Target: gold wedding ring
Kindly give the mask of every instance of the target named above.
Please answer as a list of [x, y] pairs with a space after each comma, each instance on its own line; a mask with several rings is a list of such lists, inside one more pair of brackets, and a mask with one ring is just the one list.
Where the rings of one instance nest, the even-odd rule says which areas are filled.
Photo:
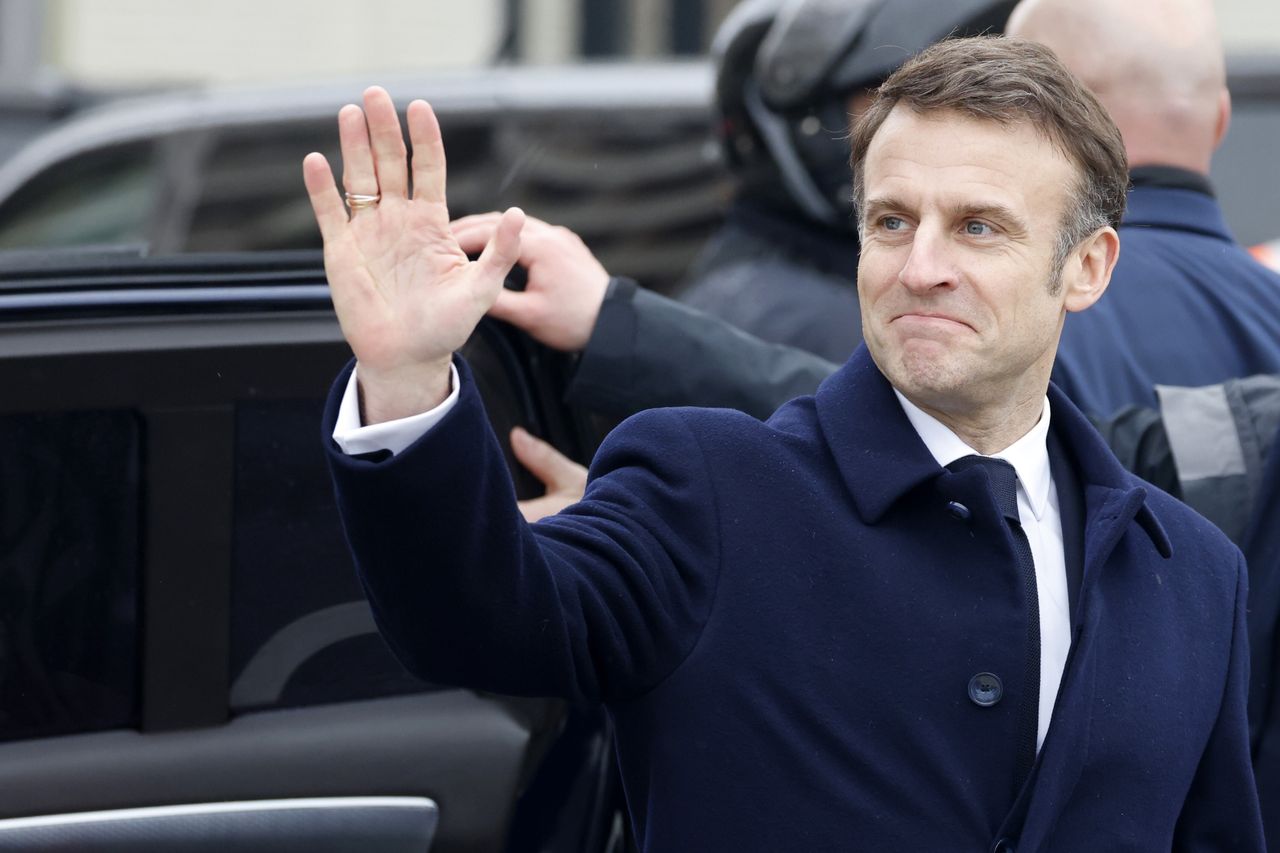
[[351, 211], [355, 211], [377, 206], [380, 201], [380, 194], [363, 194], [346, 192], [344, 194], [347, 205]]

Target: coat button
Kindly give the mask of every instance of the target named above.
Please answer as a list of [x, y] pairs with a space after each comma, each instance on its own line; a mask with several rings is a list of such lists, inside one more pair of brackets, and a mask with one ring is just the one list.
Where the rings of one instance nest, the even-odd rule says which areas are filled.
[[960, 520], [968, 520], [971, 516], [971, 511], [964, 505], [955, 501], [950, 501], [947, 506], [948, 512], [954, 517]]
[[1015, 849], [1012, 841], [1007, 838], [1000, 838], [995, 841], [991, 848], [991, 853], [1015, 853]]
[[984, 673], [975, 674], [970, 680], [968, 686], [968, 694], [971, 701], [982, 707], [987, 707], [995, 705], [1003, 698], [1003, 686], [999, 677], [991, 673]]

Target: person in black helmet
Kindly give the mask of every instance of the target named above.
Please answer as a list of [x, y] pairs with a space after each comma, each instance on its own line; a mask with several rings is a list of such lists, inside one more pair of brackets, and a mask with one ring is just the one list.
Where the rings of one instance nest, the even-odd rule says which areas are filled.
[[1014, 3], [1007, 0], [856, 0], [852, 2], [749, 0], [736, 7], [718, 31], [713, 47], [717, 66], [717, 131], [738, 186], [724, 226], [708, 243], [690, 271], [678, 299], [770, 342], [793, 345], [834, 361], [843, 361], [861, 341], [856, 277], [858, 242], [851, 216], [851, 176], [847, 138], [850, 116], [859, 114], [871, 100], [869, 92], [912, 54], [942, 38], [1000, 31]]

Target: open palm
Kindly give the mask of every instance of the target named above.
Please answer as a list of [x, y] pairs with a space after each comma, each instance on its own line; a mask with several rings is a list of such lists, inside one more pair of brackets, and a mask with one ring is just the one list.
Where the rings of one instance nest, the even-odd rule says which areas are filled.
[[375, 86], [364, 93], [364, 110], [350, 104], [339, 113], [344, 188], [349, 196], [371, 196], [380, 200], [364, 207], [356, 200], [349, 217], [326, 159], [316, 152], [304, 160], [304, 177], [324, 243], [325, 268], [341, 329], [356, 356], [367, 423], [421, 412], [443, 399], [451, 354], [463, 344], [500, 293], [505, 276], [518, 256], [523, 213], [509, 209], [479, 259], [470, 262], [451, 232], [445, 194], [445, 157], [438, 124], [429, 105], [417, 100], [408, 107], [408, 128], [414, 151], [410, 196], [409, 165], [399, 120], [389, 94]]

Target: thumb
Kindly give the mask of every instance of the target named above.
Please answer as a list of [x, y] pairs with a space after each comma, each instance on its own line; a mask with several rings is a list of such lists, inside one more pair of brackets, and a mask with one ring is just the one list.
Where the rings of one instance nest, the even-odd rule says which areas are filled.
[[485, 274], [501, 281], [518, 261], [520, 254], [520, 237], [526, 216], [521, 209], [513, 207], [503, 213], [492, 237], [477, 260], [477, 264], [484, 270]]
[[550, 444], [535, 437], [520, 427], [515, 427], [511, 433], [512, 450], [518, 461], [545, 484], [548, 492], [553, 492], [574, 489], [580, 494], [584, 491], [587, 477], [587, 469], [562, 454]]

